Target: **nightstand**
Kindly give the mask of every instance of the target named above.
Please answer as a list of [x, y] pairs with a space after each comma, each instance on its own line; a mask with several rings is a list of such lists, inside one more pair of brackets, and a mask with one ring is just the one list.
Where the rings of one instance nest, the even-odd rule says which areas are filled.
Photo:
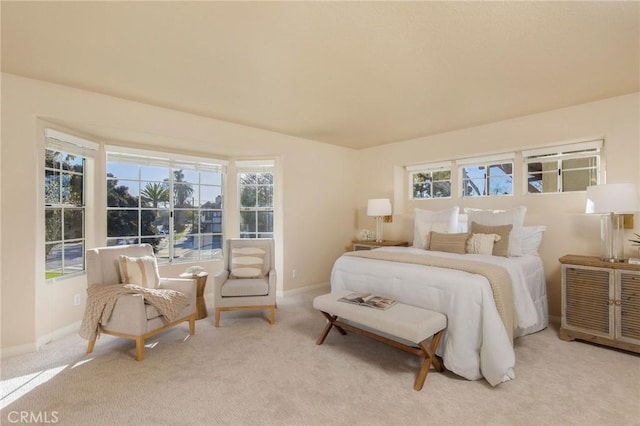
[[614, 263], [602, 261], [599, 257], [590, 256], [566, 255], [559, 259], [562, 270], [562, 306], [561, 327], [559, 333], [560, 339], [568, 341], [578, 339], [640, 353], [640, 265], [634, 265], [627, 262]]
[[389, 247], [394, 246], [405, 247], [409, 246], [409, 243], [405, 241], [390, 241], [386, 240], [381, 242], [371, 241], [365, 241], [353, 240], [353, 251], [364, 250], [370, 250], [375, 248], [384, 247]]

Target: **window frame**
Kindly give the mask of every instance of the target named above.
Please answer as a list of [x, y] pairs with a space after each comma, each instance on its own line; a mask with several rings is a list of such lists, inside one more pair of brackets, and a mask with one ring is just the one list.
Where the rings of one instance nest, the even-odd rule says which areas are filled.
[[[408, 194], [409, 201], [439, 199], [447, 199], [452, 197], [453, 181], [453, 170], [451, 161], [442, 162], [407, 166], [406, 165], [407, 177], [409, 185]], [[427, 197], [415, 197], [415, 187], [414, 176], [417, 174], [430, 174], [432, 178], [430, 182], [430, 192], [431, 196]], [[443, 183], [448, 182], [449, 184], [449, 194], [444, 196], [434, 196], [434, 187], [437, 182]], [[433, 174], [440, 172], [449, 172], [449, 180], [437, 180], [433, 179]]]
[[[166, 254], [158, 255], [158, 264], [173, 264], [221, 259], [224, 243], [224, 203], [227, 161], [204, 157], [188, 156], [172, 153], [164, 153], [112, 146], [106, 146], [106, 164], [104, 180], [106, 187], [106, 196], [109, 196], [110, 181], [133, 182], [137, 184], [137, 194], [128, 194], [137, 199], [135, 206], [122, 206], [112, 205], [106, 200], [107, 219], [106, 228], [106, 245], [116, 245], [124, 240], [124, 244], [133, 243], [153, 243], [152, 239], [167, 239]], [[192, 224], [196, 223], [199, 232], [189, 234], [187, 238], [192, 240], [191, 244], [198, 246], [191, 251], [194, 256], [181, 256], [176, 253], [175, 238], [183, 232], [177, 231], [176, 219], [183, 214], [190, 215]], [[109, 236], [109, 211], [137, 212], [136, 235]], [[142, 194], [146, 184], [166, 184], [167, 198], [162, 200], [163, 206], [144, 206]], [[178, 205], [176, 197], [177, 187], [186, 174], [192, 176], [185, 179], [185, 187], [189, 187], [192, 194], [191, 204]], [[132, 175], [127, 177], [109, 176], [110, 165], [115, 163], [123, 165], [128, 164], [137, 169], [137, 176]], [[151, 172], [153, 168], [159, 171], [166, 168], [166, 176], [162, 179], [143, 176], [143, 172]], [[155, 212], [157, 218], [147, 225], [141, 216], [146, 212]], [[143, 235], [143, 226], [151, 227], [156, 226], [157, 233], [150, 235]], [[164, 224], [161, 231], [155, 223], [159, 221], [161, 215], [165, 216], [167, 222], [166, 231]], [[217, 195], [214, 200], [209, 200], [203, 196], [203, 190], [208, 190]], [[212, 181], [203, 181], [203, 176], [216, 174]], [[210, 239], [211, 248], [204, 249], [205, 239]], [[176, 172], [182, 171], [183, 178], [178, 179]], [[203, 226], [210, 226], [209, 232], [203, 232]], [[211, 223], [206, 223], [208, 216]]]
[[[258, 238], [274, 238], [275, 234], [275, 197], [276, 187], [275, 183], [276, 175], [274, 171], [275, 161], [266, 159], [264, 160], [240, 160], [235, 162], [236, 169], [237, 187], [238, 223], [238, 234], [240, 238], [245, 238], [249, 239]], [[241, 174], [267, 174], [271, 175], [271, 183], [267, 184], [263, 183], [259, 183], [256, 175], [256, 183], [246, 184], [242, 184]], [[256, 187], [256, 206], [242, 206], [243, 187]], [[271, 206], [258, 206], [258, 189], [261, 187], [271, 187]], [[242, 231], [243, 220], [242, 213], [253, 213], [255, 216], [255, 222], [256, 226], [255, 231]], [[259, 230], [260, 219], [259, 217], [261, 213], [271, 213], [271, 230], [264, 232]]]
[[[595, 140], [561, 145], [557, 145], [538, 149], [526, 150], [522, 152], [523, 174], [523, 181], [524, 193], [529, 195], [553, 194], [586, 191], [587, 186], [600, 184], [602, 175], [602, 150], [605, 140], [599, 139]], [[531, 192], [530, 177], [529, 165], [533, 163], [543, 163], [550, 164], [555, 163], [555, 168], [546, 174], [554, 173], [556, 177], [556, 191], [544, 191], [544, 182], [542, 185], [543, 190], [538, 192]], [[565, 171], [592, 170], [595, 174], [595, 182], [592, 180], [584, 184], [584, 189], [565, 190], [565, 184], [564, 179]], [[595, 158], [595, 165], [591, 166], [571, 169], [563, 167], [563, 162], [569, 160], [582, 159], [585, 158]], [[540, 172], [542, 178], [545, 173], [543, 168]]]
[[[514, 186], [515, 182], [515, 152], [496, 155], [470, 158], [458, 160], [456, 164], [458, 168], [459, 187], [460, 191], [459, 193], [461, 198], [477, 198], [499, 196], [515, 196]], [[511, 173], [505, 173], [505, 177], [511, 177], [511, 193], [491, 193], [491, 175], [490, 171], [494, 167], [505, 164], [511, 164]], [[481, 169], [484, 168], [483, 186], [484, 194], [472, 195], [466, 195], [465, 186], [468, 181], [481, 178], [469, 178], [464, 176], [464, 170], [467, 168], [475, 168]]]
[[[86, 267], [85, 253], [87, 246], [88, 197], [87, 188], [91, 169], [90, 164], [94, 157], [99, 145], [94, 142], [63, 132], [58, 131], [51, 128], [44, 128], [44, 158], [42, 183], [43, 187], [44, 239], [44, 263], [45, 281], [52, 281], [79, 275], [85, 273]], [[64, 176], [68, 176], [70, 180], [69, 187], [74, 176], [81, 179], [80, 189], [81, 193], [80, 199], [75, 202], [65, 202], [64, 197]], [[81, 158], [81, 171], [75, 170], [73, 166], [65, 168], [62, 161], [56, 161], [58, 166], [48, 165], [49, 152]], [[74, 211], [80, 211], [80, 236], [74, 236], [67, 238], [68, 234], [66, 221], [67, 214]], [[49, 246], [54, 247], [60, 244], [60, 272], [56, 269], [49, 268]], [[56, 239], [52, 239], [49, 234], [51, 222], [48, 220], [49, 212], [59, 211], [59, 229], [53, 233], [60, 236]], [[49, 176], [56, 176], [59, 181], [53, 185], [59, 192], [57, 196], [58, 202], [53, 202], [47, 199]], [[79, 256], [81, 264], [67, 262], [67, 247], [80, 244]]]

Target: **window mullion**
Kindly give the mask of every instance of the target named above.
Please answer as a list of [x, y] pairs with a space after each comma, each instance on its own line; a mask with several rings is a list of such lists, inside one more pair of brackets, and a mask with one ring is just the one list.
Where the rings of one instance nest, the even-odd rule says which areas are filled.
[[174, 172], [173, 168], [169, 168], [169, 175], [168, 179], [169, 187], [169, 231], [168, 236], [169, 262], [173, 262], [175, 254], [174, 250], [175, 228], [174, 224], [175, 218], [175, 211], [174, 188]]

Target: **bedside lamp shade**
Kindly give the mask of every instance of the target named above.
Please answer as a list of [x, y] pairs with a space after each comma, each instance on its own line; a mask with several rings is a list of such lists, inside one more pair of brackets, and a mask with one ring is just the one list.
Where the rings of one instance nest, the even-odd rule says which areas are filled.
[[638, 193], [635, 185], [628, 183], [623, 183], [619, 184], [604, 184], [587, 187], [587, 193], [586, 213], [595, 214], [606, 214], [615, 213], [619, 214], [628, 213], [634, 213], [639, 210]]
[[367, 206], [367, 215], [376, 217], [376, 242], [383, 242], [382, 233], [382, 224], [383, 216], [387, 216], [392, 214], [392, 208], [391, 203], [389, 199], [369, 199]]
[[391, 203], [389, 199], [369, 199], [367, 206], [367, 216], [384, 216], [392, 214], [392, 208]]
[[640, 208], [637, 189], [634, 184], [626, 183], [618, 184], [604, 184], [587, 187], [585, 212], [589, 214], [601, 214], [601, 256], [602, 260], [612, 262], [620, 262], [624, 261], [624, 244], [623, 218], [622, 214], [637, 212]]

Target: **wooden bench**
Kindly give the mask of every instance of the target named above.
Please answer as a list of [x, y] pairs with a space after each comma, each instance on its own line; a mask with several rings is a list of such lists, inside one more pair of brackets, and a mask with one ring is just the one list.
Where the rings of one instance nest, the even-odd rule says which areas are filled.
[[[316, 344], [321, 346], [331, 329], [335, 327], [341, 334], [345, 335], [347, 330], [366, 336], [424, 358], [423, 364], [414, 384], [415, 391], [421, 390], [431, 365], [438, 371], [442, 371], [443, 367], [434, 354], [443, 332], [447, 325], [446, 315], [399, 303], [385, 310], [356, 305], [338, 301], [338, 299], [351, 293], [347, 291], [339, 291], [315, 297], [312, 305], [325, 316], [328, 322]], [[384, 336], [382, 334], [410, 342], [418, 346], [412, 346]], [[426, 341], [432, 337], [430, 344]]]

